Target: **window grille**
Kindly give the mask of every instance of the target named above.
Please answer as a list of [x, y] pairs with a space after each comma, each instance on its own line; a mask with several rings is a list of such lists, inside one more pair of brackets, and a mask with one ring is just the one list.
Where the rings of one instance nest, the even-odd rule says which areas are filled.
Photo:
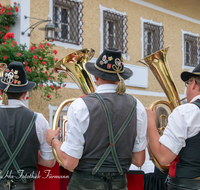
[[184, 34], [184, 65], [187, 66], [191, 66], [196, 67], [199, 62], [199, 39], [198, 37], [187, 34]]
[[54, 17], [53, 21], [56, 27], [56, 28], [60, 28], [62, 30], [59, 32], [55, 32], [55, 40], [58, 41], [69, 43], [73, 44], [78, 45], [82, 44], [82, 24], [83, 26], [82, 19], [82, 3], [77, 1], [67, 0], [54, 0], [53, 3], [53, 13]]
[[198, 60], [199, 60], [198, 64], [200, 64], [200, 36], [198, 39]]
[[144, 23], [144, 57], [145, 57], [163, 48], [163, 43], [164, 45], [163, 38], [163, 26], [161, 26], [145, 22]]
[[105, 49], [106, 47], [113, 48], [117, 48], [121, 50], [123, 54], [124, 53], [127, 53], [128, 48], [127, 47], [127, 35], [126, 31], [127, 27], [127, 18], [126, 16], [121, 14], [115, 13], [108, 11], [103, 11], [103, 32], [104, 30], [103, 45]]

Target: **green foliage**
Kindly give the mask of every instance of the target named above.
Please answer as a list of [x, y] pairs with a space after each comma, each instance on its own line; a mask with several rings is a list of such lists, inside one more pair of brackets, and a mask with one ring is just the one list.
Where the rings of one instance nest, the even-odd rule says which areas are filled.
[[23, 63], [25, 70], [27, 74], [27, 80], [37, 83], [34, 89], [41, 89], [44, 93], [43, 98], [46, 100], [51, 100], [51, 95], [52, 93], [56, 95], [56, 97], [60, 97], [60, 94], [57, 92], [60, 88], [65, 86], [62, 78], [67, 78], [67, 75], [63, 73], [59, 74], [54, 74], [54, 66], [58, 60], [53, 57], [57, 54], [57, 50], [52, 49], [56, 45], [51, 42], [44, 41], [38, 45], [33, 43], [29, 49], [26, 45], [18, 44], [14, 39], [14, 33], [8, 33], [3, 37], [6, 41], [0, 44], [0, 62], [5, 63], [8, 65], [13, 61], [18, 61]]

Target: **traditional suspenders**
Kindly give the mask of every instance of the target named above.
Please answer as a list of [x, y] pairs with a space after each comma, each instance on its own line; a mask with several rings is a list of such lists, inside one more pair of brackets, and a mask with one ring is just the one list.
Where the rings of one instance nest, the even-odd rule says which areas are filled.
[[107, 106], [106, 105], [102, 98], [99, 94], [95, 93], [94, 93], [97, 97], [102, 105], [106, 116], [108, 127], [109, 134], [109, 138], [110, 144], [106, 151], [105, 151], [103, 155], [94, 168], [93, 168], [92, 172], [93, 176], [99, 169], [109, 154], [111, 152], [116, 166], [120, 175], [123, 175], [123, 171], [121, 167], [120, 163], [118, 159], [115, 147], [115, 145], [117, 141], [123, 132], [130, 121], [135, 111], [135, 110], [137, 103], [136, 99], [134, 97], [134, 102], [131, 110], [127, 118], [115, 136], [114, 138], [113, 132], [112, 125], [110, 117]]
[[200, 99], [198, 99], [194, 102], [191, 102], [196, 105], [200, 108]]
[[[10, 157], [10, 158], [6, 165], [0, 174], [0, 182], [1, 180], [9, 168], [12, 163], [13, 163], [14, 166], [17, 171], [20, 171], [20, 169], [15, 159], [15, 158], [21, 149], [33, 127], [37, 116], [37, 112], [36, 114], [35, 111], [32, 119], [29, 125], [20, 142], [15, 150], [13, 154], [12, 153], [5, 139], [1, 130], [0, 131], [0, 138], [7, 152]], [[25, 178], [19, 174], [23, 183], [26, 183], [26, 178]]]

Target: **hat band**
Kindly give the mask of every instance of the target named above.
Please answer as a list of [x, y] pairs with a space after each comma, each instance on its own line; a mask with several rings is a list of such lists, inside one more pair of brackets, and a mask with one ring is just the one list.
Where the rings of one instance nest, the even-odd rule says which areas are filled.
[[[12, 86], [21, 87], [22, 86], [26, 86], [28, 84], [28, 80], [25, 84], [16, 84], [18, 85], [14, 84], [10, 84], [11, 85]], [[9, 85], [8, 83], [7, 83], [3, 81], [2, 82], [2, 78], [1, 81], [3, 84]]]
[[124, 69], [121, 71], [117, 69], [115, 71], [111, 71], [103, 69], [97, 66], [95, 62], [95, 67], [99, 70], [104, 72], [117, 74], [125, 72], [124, 71]]
[[2, 80], [1, 78], [1, 82], [6, 85], [8, 86], [4, 89], [4, 92], [7, 92], [9, 87], [12, 86], [18, 87], [25, 86], [28, 84], [28, 80], [25, 84], [16, 84], [18, 85], [13, 84], [10, 82], [7, 83], [3, 81]]
[[193, 72], [190, 74], [193, 74], [200, 75], [200, 73], [198, 72]]

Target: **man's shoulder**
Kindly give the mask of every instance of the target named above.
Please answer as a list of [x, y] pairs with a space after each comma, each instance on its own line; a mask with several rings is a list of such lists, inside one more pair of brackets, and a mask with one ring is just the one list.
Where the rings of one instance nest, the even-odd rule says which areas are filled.
[[196, 107], [198, 106], [191, 102], [190, 103], [186, 103], [178, 106], [172, 111], [175, 112], [179, 112], [180, 114], [184, 114], [188, 113], [192, 111], [194, 111], [200, 108]]

